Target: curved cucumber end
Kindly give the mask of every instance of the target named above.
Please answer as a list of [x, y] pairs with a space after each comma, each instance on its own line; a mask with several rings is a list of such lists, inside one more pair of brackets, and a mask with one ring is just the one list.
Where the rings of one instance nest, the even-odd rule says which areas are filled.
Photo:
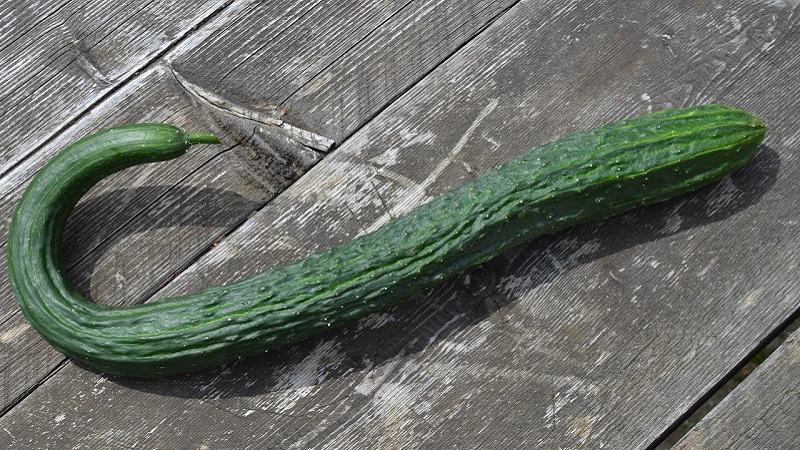
[[190, 144], [218, 144], [221, 142], [219, 140], [213, 133], [204, 131], [186, 131], [184, 134], [186, 142]]

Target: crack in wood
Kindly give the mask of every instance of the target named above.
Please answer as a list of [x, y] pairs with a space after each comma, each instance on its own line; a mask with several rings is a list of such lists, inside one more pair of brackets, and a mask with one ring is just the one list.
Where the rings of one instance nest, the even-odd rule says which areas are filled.
[[[336, 144], [334, 140], [313, 132], [292, 125], [276, 117], [267, 110], [258, 109], [239, 105], [213, 92], [191, 82], [174, 70], [171, 65], [167, 63], [167, 67], [183, 90], [194, 98], [209, 106], [226, 114], [270, 127], [270, 130], [299, 143], [305, 147], [324, 153], [328, 152], [334, 148]], [[281, 108], [273, 107], [275, 112], [279, 112]]]

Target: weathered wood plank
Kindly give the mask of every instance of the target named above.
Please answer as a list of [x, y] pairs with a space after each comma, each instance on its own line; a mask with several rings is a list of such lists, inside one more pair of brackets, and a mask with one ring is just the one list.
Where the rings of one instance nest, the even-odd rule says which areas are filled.
[[[287, 9], [282, 2], [236, 2], [167, 54], [165, 60], [133, 79], [64, 134], [21, 163], [2, 180], [8, 194], [0, 202], [0, 214], [8, 218], [26, 182], [53, 154], [73, 139], [112, 124], [136, 121], [164, 121], [195, 128], [207, 121], [229, 145], [224, 148], [203, 150], [167, 164], [134, 169], [112, 178], [91, 192], [74, 216], [65, 250], [69, 275], [77, 288], [97, 301], [111, 303], [143, 301], [227, 233], [322, 158], [330, 148], [333, 140], [286, 122], [281, 114], [260, 105], [258, 93], [272, 91], [287, 80], [323, 76], [331, 62], [345, 57], [366, 60], [378, 58], [387, 45], [397, 52], [408, 45], [423, 57], [416, 63], [406, 63], [407, 77], [382, 92], [389, 97], [369, 96], [370, 85], [362, 86], [370, 100], [361, 104], [360, 119], [337, 129], [350, 134], [384, 107], [387, 99], [399, 95], [419, 77], [481, 30], [510, 1], [493, 3], [490, 7], [464, 8], [461, 14], [450, 14], [449, 21], [462, 24], [446, 46], [420, 47], [419, 36], [407, 33], [384, 44], [359, 45], [383, 25], [395, 30], [419, 18], [419, 11], [450, 9], [463, 2], [443, 1], [388, 4], [378, 1], [358, 6], [365, 14], [354, 18], [345, 5], [299, 2]], [[0, 285], [0, 335], [9, 336], [3, 344], [4, 361], [0, 366], [4, 384], [2, 403], [8, 407], [63, 360], [24, 323], [6, 282]], [[291, 63], [284, 68], [285, 79], [275, 79], [270, 69], [273, 52], [288, 57], [284, 48], [288, 45], [314, 54], [311, 65]], [[215, 75], [231, 65], [240, 69], [214, 85], [193, 79], [190, 75]], [[228, 98], [227, 82], [237, 86], [241, 77], [258, 89]], [[0, 222], [0, 235], [6, 235], [8, 220]], [[374, 69], [355, 67], [350, 73]], [[214, 199], [215, 208], [208, 208], [205, 203]], [[326, 26], [337, 31], [323, 33]], [[251, 42], [255, 49], [240, 43]], [[316, 26], [321, 31], [309, 35]], [[436, 23], [416, 27], [423, 29]]]
[[0, 29], [0, 133], [0, 177], [6, 174], [94, 104], [184, 37], [195, 27], [224, 6], [225, 0], [207, 1], [185, 0], [174, 1], [156, 0], [134, 5], [127, 1], [109, 0], [89, 0], [80, 2], [68, 1], [46, 2], [3, 2], [0, 9], [3, 25]]
[[[324, 152], [358, 128], [507, 9], [516, 0], [459, 2], [452, 0], [433, 0], [421, 2], [336, 2], [332, 1], [298, 2], [288, 7], [286, 14], [276, 16], [270, 3], [255, 3], [232, 9], [225, 22], [236, 26], [212, 25], [213, 31], [186, 42], [170, 60], [171, 67], [198, 102], [199, 109], [209, 112], [218, 125], [238, 140], [250, 139], [254, 133], [267, 145], [293, 156], [293, 164], [304, 172], [321, 157], [305, 147]], [[231, 124], [219, 114], [230, 116], [231, 112], [239, 116], [246, 115], [253, 120]], [[275, 121], [292, 129], [275, 133]], [[297, 137], [309, 137], [299, 150], [296, 145]], [[281, 192], [285, 183], [272, 190]]]
[[171, 61], [177, 72], [192, 74], [191, 81], [237, 103], [243, 103], [335, 141], [344, 139], [471, 38], [517, 1], [513, 0], [494, 1], [478, 0], [466, 1], [440, 0], [416, 2], [404, 1], [375, 2], [318, 0], [314, 2], [299, 1], [286, 8], [291, 14], [274, 15], [274, 5], [256, 2], [242, 12], [242, 18], [230, 16], [231, 27], [220, 27], [200, 45], [185, 44], [192, 49]]
[[797, 426], [800, 421], [800, 351], [800, 331], [796, 331], [764, 362], [741, 384], [736, 388], [713, 410], [688, 432], [675, 446], [676, 450], [694, 450], [723, 448], [732, 450], [739, 449], [787, 449], [795, 447], [800, 440], [800, 430]]
[[[365, 232], [531, 146], [566, 132], [667, 105], [720, 101], [747, 108], [769, 123], [768, 143], [752, 165], [724, 182], [686, 198], [550, 237], [516, 249], [482, 267], [391, 310], [315, 340], [218, 370], [157, 382], [106, 379], [69, 363], [0, 420], [0, 442], [44, 448], [54, 443], [89, 448], [135, 439], [138, 445], [257, 448], [449, 447], [482, 448], [639, 448], [646, 447], [747, 355], [775, 326], [798, 309], [797, 252], [797, 159], [792, 156], [800, 138], [793, 124], [798, 88], [797, 4], [726, 2], [716, 8], [692, 2], [625, 4], [600, 2], [546, 3], [523, 2], [432, 73], [161, 292], [176, 293], [236, 279], [270, 265], [283, 263]], [[50, 433], [36, 429], [32, 416], [52, 418], [41, 426]], [[130, 427], [143, 431], [132, 438]]]

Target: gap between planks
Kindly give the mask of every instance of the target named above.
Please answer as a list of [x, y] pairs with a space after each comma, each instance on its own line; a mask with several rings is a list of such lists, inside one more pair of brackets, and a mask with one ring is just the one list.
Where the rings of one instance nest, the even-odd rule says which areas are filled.
[[800, 310], [796, 310], [787, 320], [768, 335], [737, 365], [713, 387], [675, 423], [664, 431], [647, 450], [668, 450], [674, 447], [677, 442], [705, 417], [718, 407], [722, 400], [732, 394], [735, 387], [744, 382], [758, 366], [762, 363], [786, 341], [792, 333], [800, 328]]

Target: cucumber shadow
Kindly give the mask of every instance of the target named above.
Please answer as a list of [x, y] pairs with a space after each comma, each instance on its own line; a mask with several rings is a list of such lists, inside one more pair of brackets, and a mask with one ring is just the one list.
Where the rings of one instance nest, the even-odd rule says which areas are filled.
[[[97, 296], [93, 295], [93, 281], [107, 282], [111, 275], [103, 271], [123, 271], [125, 267], [108, 268], [102, 262], [107, 259], [116, 262], [118, 254], [124, 260], [118, 265], [135, 264], [152, 267], [152, 276], [147, 281], [156, 281], [156, 286], [163, 286], [171, 280], [173, 272], [177, 271], [198, 255], [182, 256], [188, 260], [181, 260], [181, 243], [173, 238], [167, 245], [163, 245], [169, 238], [169, 229], [191, 226], [203, 229], [190, 238], [200, 237], [213, 241], [215, 232], [224, 232], [237, 226], [246, 215], [264, 206], [266, 201], [253, 200], [234, 192], [215, 188], [143, 186], [131, 188], [122, 188], [103, 193], [80, 202], [70, 216], [63, 241], [63, 265], [66, 277], [74, 289], [82, 295], [100, 303], [121, 304], [121, 299], [108, 298], [107, 289], [100, 288]], [[153, 292], [143, 292], [137, 296], [125, 293], [124, 303], [143, 302]], [[144, 238], [125, 242], [129, 237], [140, 234]], [[207, 248], [192, 242], [192, 247], [200, 251]], [[124, 242], [118, 250], [114, 248]]]
[[[781, 164], [778, 153], [764, 145], [747, 166], [719, 182], [663, 203], [637, 209], [602, 222], [575, 227], [556, 234], [541, 237], [527, 244], [513, 248], [483, 265], [436, 286], [382, 313], [375, 314], [307, 341], [241, 360], [228, 366], [185, 375], [156, 380], [110, 377], [112, 381], [128, 388], [161, 395], [217, 402], [220, 408], [238, 409], [236, 398], [256, 396], [268, 397], [257, 402], [261, 405], [271, 404], [268, 396], [275, 395], [278, 403], [298, 389], [303, 393], [293, 398], [293, 410], [302, 414], [314, 412], [319, 404], [346, 397], [360, 381], [379, 371], [390, 371], [393, 364], [409, 358], [487, 320], [502, 323], [505, 311], [519, 300], [519, 294], [505, 287], [509, 279], [522, 280], [526, 291], [555, 280], [563, 274], [580, 266], [634, 247], [727, 219], [757, 204], [776, 182]], [[589, 242], [595, 243], [592, 252], [579, 252], [574, 250]]]

